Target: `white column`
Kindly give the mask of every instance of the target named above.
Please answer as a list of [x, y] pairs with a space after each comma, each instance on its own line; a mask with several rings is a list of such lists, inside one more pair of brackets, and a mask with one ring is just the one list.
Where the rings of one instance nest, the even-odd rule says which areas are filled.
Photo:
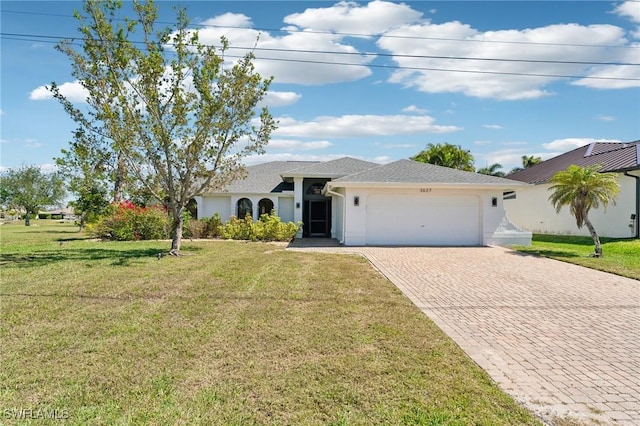
[[[302, 216], [303, 208], [303, 177], [294, 177], [294, 222], [304, 221]], [[296, 235], [297, 239], [302, 237], [302, 229], [300, 229]]]

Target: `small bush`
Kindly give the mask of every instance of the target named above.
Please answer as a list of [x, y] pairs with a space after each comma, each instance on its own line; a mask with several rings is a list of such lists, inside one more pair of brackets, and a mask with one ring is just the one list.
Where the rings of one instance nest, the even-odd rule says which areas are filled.
[[38, 213], [37, 217], [39, 218], [37, 219], [51, 219], [52, 217], [51, 213]]
[[88, 224], [86, 230], [97, 238], [123, 241], [140, 240], [161, 239], [168, 238], [169, 234], [170, 224], [168, 216], [162, 208], [150, 207], [144, 208], [133, 205], [129, 200], [115, 205], [111, 205], [106, 216], [102, 217], [94, 223]]

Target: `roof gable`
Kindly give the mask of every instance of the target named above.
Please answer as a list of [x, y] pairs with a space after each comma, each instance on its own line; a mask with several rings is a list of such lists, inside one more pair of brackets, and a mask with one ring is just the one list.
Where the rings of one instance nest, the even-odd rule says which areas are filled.
[[514, 186], [514, 182], [503, 178], [459, 170], [411, 160], [403, 159], [360, 172], [351, 174], [335, 180], [331, 183], [352, 184], [356, 183], [387, 184], [433, 184], [437, 183], [442, 184], [496, 185]]
[[547, 181], [557, 172], [565, 169], [571, 165], [576, 165], [584, 167], [600, 164], [602, 167], [601, 172], [619, 172], [631, 170], [640, 170], [640, 141], [625, 143], [610, 143], [596, 142], [583, 146], [507, 176], [510, 179], [531, 183], [542, 183]]
[[350, 157], [344, 157], [326, 162], [321, 162], [305, 165], [299, 168], [287, 171], [282, 174], [283, 177], [328, 177], [332, 178], [341, 177], [353, 173], [379, 166], [379, 164], [357, 159]]

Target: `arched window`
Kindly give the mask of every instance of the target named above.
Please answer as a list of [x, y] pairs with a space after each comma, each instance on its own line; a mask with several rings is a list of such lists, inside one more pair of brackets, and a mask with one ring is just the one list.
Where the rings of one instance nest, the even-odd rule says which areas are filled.
[[273, 201], [267, 198], [264, 198], [259, 201], [258, 210], [259, 208], [259, 215], [267, 214], [271, 214], [272, 211], [274, 207]]
[[324, 183], [314, 183], [307, 188], [306, 194], [311, 195], [320, 195], [324, 186]]
[[243, 219], [248, 215], [252, 215], [252, 209], [253, 211], [252, 202], [247, 198], [241, 198], [237, 203], [237, 216], [239, 219]]

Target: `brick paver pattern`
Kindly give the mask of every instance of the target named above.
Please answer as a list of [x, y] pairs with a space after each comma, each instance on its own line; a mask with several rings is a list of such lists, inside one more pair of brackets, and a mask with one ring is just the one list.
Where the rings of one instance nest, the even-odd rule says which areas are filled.
[[447, 334], [509, 394], [543, 419], [551, 421], [552, 417], [572, 417], [588, 424], [640, 425], [640, 281], [626, 278], [554, 260], [525, 255], [499, 247], [341, 247], [302, 249], [362, 254]]

